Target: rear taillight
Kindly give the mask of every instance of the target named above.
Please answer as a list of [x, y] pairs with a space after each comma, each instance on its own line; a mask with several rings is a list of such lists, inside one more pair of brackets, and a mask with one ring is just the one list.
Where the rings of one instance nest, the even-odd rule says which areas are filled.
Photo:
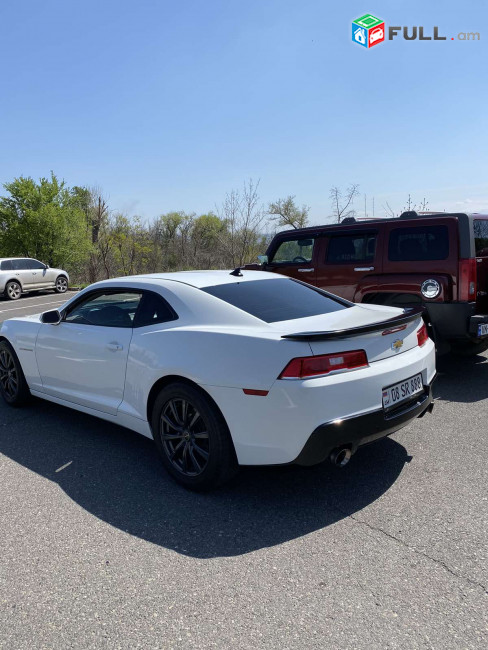
[[463, 301], [474, 301], [476, 298], [477, 273], [476, 262], [476, 258], [472, 258], [468, 259], [461, 259], [459, 262], [459, 275], [458, 296], [458, 300]]
[[328, 374], [333, 371], [354, 369], [368, 366], [368, 360], [365, 350], [356, 350], [331, 354], [299, 358], [295, 358], [290, 361], [278, 377], [280, 379], [302, 379], [316, 377]]
[[421, 347], [422, 346], [427, 342], [429, 338], [427, 328], [425, 323], [423, 323], [421, 327], [417, 332], [418, 345]]

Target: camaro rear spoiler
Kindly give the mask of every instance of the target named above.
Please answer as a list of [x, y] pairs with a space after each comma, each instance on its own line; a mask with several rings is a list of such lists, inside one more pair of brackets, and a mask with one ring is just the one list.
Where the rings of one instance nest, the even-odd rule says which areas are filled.
[[339, 330], [329, 331], [319, 331], [301, 332], [290, 334], [284, 334], [281, 338], [294, 340], [311, 341], [329, 340], [347, 338], [362, 335], [360, 334], [392, 329], [403, 326], [421, 317], [424, 311], [424, 307], [416, 307], [412, 308], [404, 309], [404, 313], [387, 320], [361, 326]]

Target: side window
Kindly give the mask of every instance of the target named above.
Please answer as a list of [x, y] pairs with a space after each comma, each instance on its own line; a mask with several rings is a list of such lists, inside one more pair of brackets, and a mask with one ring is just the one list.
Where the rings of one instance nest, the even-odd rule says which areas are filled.
[[313, 255], [313, 250], [315, 242], [314, 238], [301, 238], [282, 241], [275, 252], [270, 262], [274, 264], [307, 263], [311, 262]]
[[22, 259], [13, 259], [12, 261], [11, 259], [12, 269], [16, 271], [19, 270], [24, 270], [25, 268], [23, 265], [24, 260]]
[[40, 270], [45, 268], [45, 265], [37, 260], [33, 259], [28, 259], [27, 262], [29, 264], [28, 268], [34, 270]]
[[349, 235], [339, 235], [330, 237], [327, 251], [327, 263], [332, 264], [342, 264], [364, 262], [372, 262], [375, 258], [377, 234], [373, 233], [352, 233]]
[[474, 222], [474, 230], [475, 244], [476, 256], [483, 257], [488, 257], [488, 219], [476, 219]]
[[449, 256], [449, 236], [447, 226], [443, 225], [437, 226], [424, 226], [416, 227], [396, 228], [391, 231], [390, 235], [388, 252], [389, 260], [394, 261], [411, 261], [444, 260]]
[[26, 258], [22, 259], [16, 260], [17, 264], [17, 270], [32, 270], [32, 264], [33, 260]]
[[141, 292], [109, 292], [92, 294], [72, 308], [65, 317], [65, 322], [108, 327], [124, 327], [128, 328], [133, 327], [135, 316], [142, 296]]
[[0, 266], [1, 271], [4, 271], [13, 270], [12, 260], [5, 260], [1, 262], [1, 268]]
[[134, 326], [139, 327], [176, 320], [178, 316], [167, 302], [160, 296], [154, 293], [147, 292], [143, 294], [136, 314]]

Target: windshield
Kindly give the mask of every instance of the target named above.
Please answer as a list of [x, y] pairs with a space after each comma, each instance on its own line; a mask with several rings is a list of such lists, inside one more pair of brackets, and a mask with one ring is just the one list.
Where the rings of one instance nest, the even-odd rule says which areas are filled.
[[202, 290], [268, 323], [296, 319], [325, 314], [346, 309], [351, 306], [348, 302], [336, 297], [331, 296], [318, 289], [289, 278], [284, 278], [280, 280], [261, 280], [232, 283], [203, 287]]

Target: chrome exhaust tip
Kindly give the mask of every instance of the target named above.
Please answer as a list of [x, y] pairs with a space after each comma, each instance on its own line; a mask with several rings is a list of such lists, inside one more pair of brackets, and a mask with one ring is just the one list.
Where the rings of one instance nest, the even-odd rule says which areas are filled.
[[337, 467], [345, 467], [348, 463], [352, 455], [351, 450], [347, 447], [337, 449], [333, 450], [330, 456], [330, 462]]

